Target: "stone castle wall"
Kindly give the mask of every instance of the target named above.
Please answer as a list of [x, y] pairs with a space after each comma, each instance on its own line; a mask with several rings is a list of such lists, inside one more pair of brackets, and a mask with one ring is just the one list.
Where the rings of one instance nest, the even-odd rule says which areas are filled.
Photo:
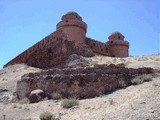
[[[37, 64], [44, 64], [41, 62], [44, 62], [48, 60], [50, 55], [49, 55], [51, 51], [50, 52], [51, 48], [51, 44], [54, 42], [60, 40], [58, 39], [62, 39], [65, 38], [65, 34], [62, 34], [62, 31], [57, 31], [55, 32], [54, 32], [47, 36], [43, 39], [31, 47], [29, 48], [25, 51], [13, 59], [5, 65], [3, 66], [5, 67], [9, 65], [17, 64], [21, 63], [25, 63], [25, 64], [37, 67], [36, 63]], [[39, 65], [38, 67], [40, 67]]]
[[[45, 68], [54, 67], [56, 63], [57, 64], [58, 64], [63, 61], [64, 57], [66, 54], [71, 53], [75, 54], [76, 51], [79, 55], [86, 56], [93, 56], [93, 53], [99, 54], [112, 57], [127, 57], [128, 55], [129, 43], [125, 41], [124, 42], [124, 37], [121, 33], [117, 32], [109, 36], [109, 41], [105, 43], [100, 42], [93, 39], [89, 38], [86, 37], [87, 25], [77, 13], [73, 12], [70, 12], [63, 16], [62, 16], [61, 20], [57, 25], [57, 30], [46, 37], [16, 57], [5, 65], [3, 66], [5, 67], [9, 65], [17, 64], [20, 63], [24, 63], [28, 65], [36, 67]], [[62, 57], [58, 57], [58, 54], [60, 56]], [[69, 52], [66, 51], [69, 50]], [[52, 62], [54, 61], [55, 63]]]
[[86, 38], [86, 43], [94, 53], [101, 54], [106, 56], [110, 56], [110, 49], [109, 45], [106, 44], [95, 40], [90, 38]]

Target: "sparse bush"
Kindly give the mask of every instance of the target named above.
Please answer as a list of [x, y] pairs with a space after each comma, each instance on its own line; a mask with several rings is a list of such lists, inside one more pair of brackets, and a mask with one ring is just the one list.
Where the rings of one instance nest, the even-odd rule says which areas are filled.
[[158, 71], [157, 73], [153, 73], [152, 76], [152, 78], [155, 78], [160, 76], [160, 70], [158, 74]]
[[143, 82], [142, 78], [141, 80], [140, 77], [137, 77], [131, 80], [131, 81], [133, 85], [136, 85], [144, 83]]
[[128, 85], [124, 82], [126, 81], [119, 81], [119, 86], [122, 88], [126, 88], [127, 86]]
[[40, 114], [40, 120], [56, 120], [55, 116], [50, 112], [46, 111], [46, 112]]
[[108, 101], [110, 105], [113, 105], [113, 99], [111, 98], [109, 98]]
[[142, 75], [142, 80], [143, 78], [144, 82], [148, 82], [152, 80], [152, 77], [149, 73], [148, 75], [144, 74], [146, 75]]
[[74, 106], [78, 106], [79, 105], [79, 101], [78, 100], [74, 98], [69, 98], [71, 99], [64, 99], [61, 104], [62, 107], [65, 108], [70, 108]]
[[57, 99], [61, 99], [62, 97], [63, 96], [59, 93], [52, 93], [51, 96], [51, 98], [57, 100]]
[[142, 84], [143, 82], [147, 82], [152, 80], [152, 76], [151, 75], [143, 74], [145, 75], [138, 76], [131, 80], [132, 84], [135, 85]]

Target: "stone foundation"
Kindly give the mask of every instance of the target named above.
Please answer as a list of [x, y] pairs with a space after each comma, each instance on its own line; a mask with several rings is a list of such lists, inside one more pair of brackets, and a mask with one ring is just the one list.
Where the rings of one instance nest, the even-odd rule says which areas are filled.
[[88, 98], [102, 95], [120, 88], [131, 85], [131, 79], [142, 74], [147, 74], [152, 73], [153, 70], [150, 68], [138, 68], [140, 69], [125, 68], [122, 64], [117, 66], [112, 64], [108, 66], [106, 65], [97, 65], [93, 67], [70, 68], [58, 69], [57, 68], [48, 70], [44, 70], [40, 72], [34, 73], [30, 73], [23, 76], [21, 80], [17, 82], [17, 96], [19, 99], [23, 99], [25, 97], [29, 97], [29, 94], [34, 90], [38, 89], [42, 89], [45, 93], [47, 95], [51, 98], [56, 99], [56, 98], [57, 97], [53, 95], [58, 95], [62, 97], [63, 98], [67, 98], [75, 96], [79, 98]]

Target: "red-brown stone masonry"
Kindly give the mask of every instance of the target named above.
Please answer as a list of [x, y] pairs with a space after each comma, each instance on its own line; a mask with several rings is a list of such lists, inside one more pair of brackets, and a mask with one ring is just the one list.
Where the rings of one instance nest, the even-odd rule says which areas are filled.
[[113, 45], [111, 48], [111, 57], [115, 57], [113, 56], [118, 57], [128, 57], [128, 47], [124, 45]]
[[[37, 61], [43, 61], [44, 62], [45, 60], [40, 60], [44, 56], [46, 57], [46, 61], [46, 63], [49, 55], [44, 51], [47, 50], [50, 46], [51, 48], [51, 43], [60, 39], [68, 39], [68, 38], [65, 33], [63, 35], [61, 30], [56, 30], [58, 31], [54, 32], [47, 36], [43, 39], [29, 48], [25, 51], [13, 59], [5, 65], [3, 66], [5, 67], [9, 65], [11, 65], [21, 63], [25, 63], [31, 65]], [[102, 43], [93, 39], [89, 38], [85, 38], [85, 43], [83, 44], [87, 44], [93, 52], [99, 54], [107, 56], [113, 57], [114, 54], [117, 57], [127, 57], [128, 55], [128, 45], [127, 47], [121, 46], [118, 44], [113, 46], [107, 42], [108, 43]], [[78, 47], [81, 49], [83, 49], [83, 47], [81, 46]], [[80, 41], [76, 41], [74, 42], [78, 42]], [[121, 44], [123, 45], [122, 42]], [[82, 44], [77, 44], [80, 45]], [[38, 59], [39, 58], [40, 58], [39, 60]], [[47, 55], [44, 55], [45, 54]], [[39, 63], [40, 65], [40, 62]]]
[[[24, 63], [28, 64], [28, 60], [31, 54], [33, 56], [32, 54], [36, 54], [37, 56], [36, 52], [42, 52], [41, 50], [47, 49], [48, 46], [50, 46], [50, 43], [56, 40], [58, 40], [54, 37], [60, 35], [60, 33], [58, 32], [54, 32], [52, 33], [48, 36], [43, 39], [37, 43], [33, 45], [33, 46], [29, 48], [25, 51], [20, 54], [16, 57], [10, 61], [5, 65], [3, 66], [5, 67], [9, 65], [12, 65], [20, 63]], [[34, 57], [36, 57], [35, 55]]]
[[90, 38], [86, 38], [86, 43], [92, 50], [94, 52], [98, 54], [107, 55], [105, 56], [110, 56], [110, 50], [109, 52], [110, 48], [109, 50], [109, 45], [106, 44], [95, 40]]

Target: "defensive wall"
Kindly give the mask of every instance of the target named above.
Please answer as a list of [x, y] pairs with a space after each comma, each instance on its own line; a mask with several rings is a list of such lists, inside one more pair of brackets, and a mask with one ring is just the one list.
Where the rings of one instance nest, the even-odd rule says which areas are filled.
[[[86, 49], [83, 51], [91, 51], [94, 53], [111, 57], [128, 57], [129, 53], [128, 52], [129, 47], [129, 43], [123, 39], [126, 38], [119, 32], [115, 32], [108, 37], [109, 40], [105, 43], [100, 42], [91, 38], [86, 37], [87, 27], [87, 23], [83, 22], [81, 17], [75, 12], [68, 12], [68, 13], [62, 16], [61, 21], [57, 24], [56, 29], [56, 31], [47, 36], [31, 47], [26, 50], [6, 64], [4, 67], [11, 65], [20, 63], [24, 63], [31, 66], [43, 68], [46, 66], [49, 67], [54, 67], [51, 65], [58, 64], [58, 62], [56, 63], [51, 63], [51, 61], [57, 61], [55, 56], [55, 52], [59, 52], [58, 54], [66, 53], [67, 48], [60, 48], [66, 46], [60, 44], [67, 44], [63, 41], [67, 40], [68, 44], [72, 42], [72, 48], [73, 46], [81, 50]], [[74, 51], [73, 51], [69, 53], [74, 53]], [[81, 54], [83, 56], [87, 56], [82, 54]], [[88, 55], [91, 56], [93, 55]], [[57, 57], [59, 60], [58, 56]]]

